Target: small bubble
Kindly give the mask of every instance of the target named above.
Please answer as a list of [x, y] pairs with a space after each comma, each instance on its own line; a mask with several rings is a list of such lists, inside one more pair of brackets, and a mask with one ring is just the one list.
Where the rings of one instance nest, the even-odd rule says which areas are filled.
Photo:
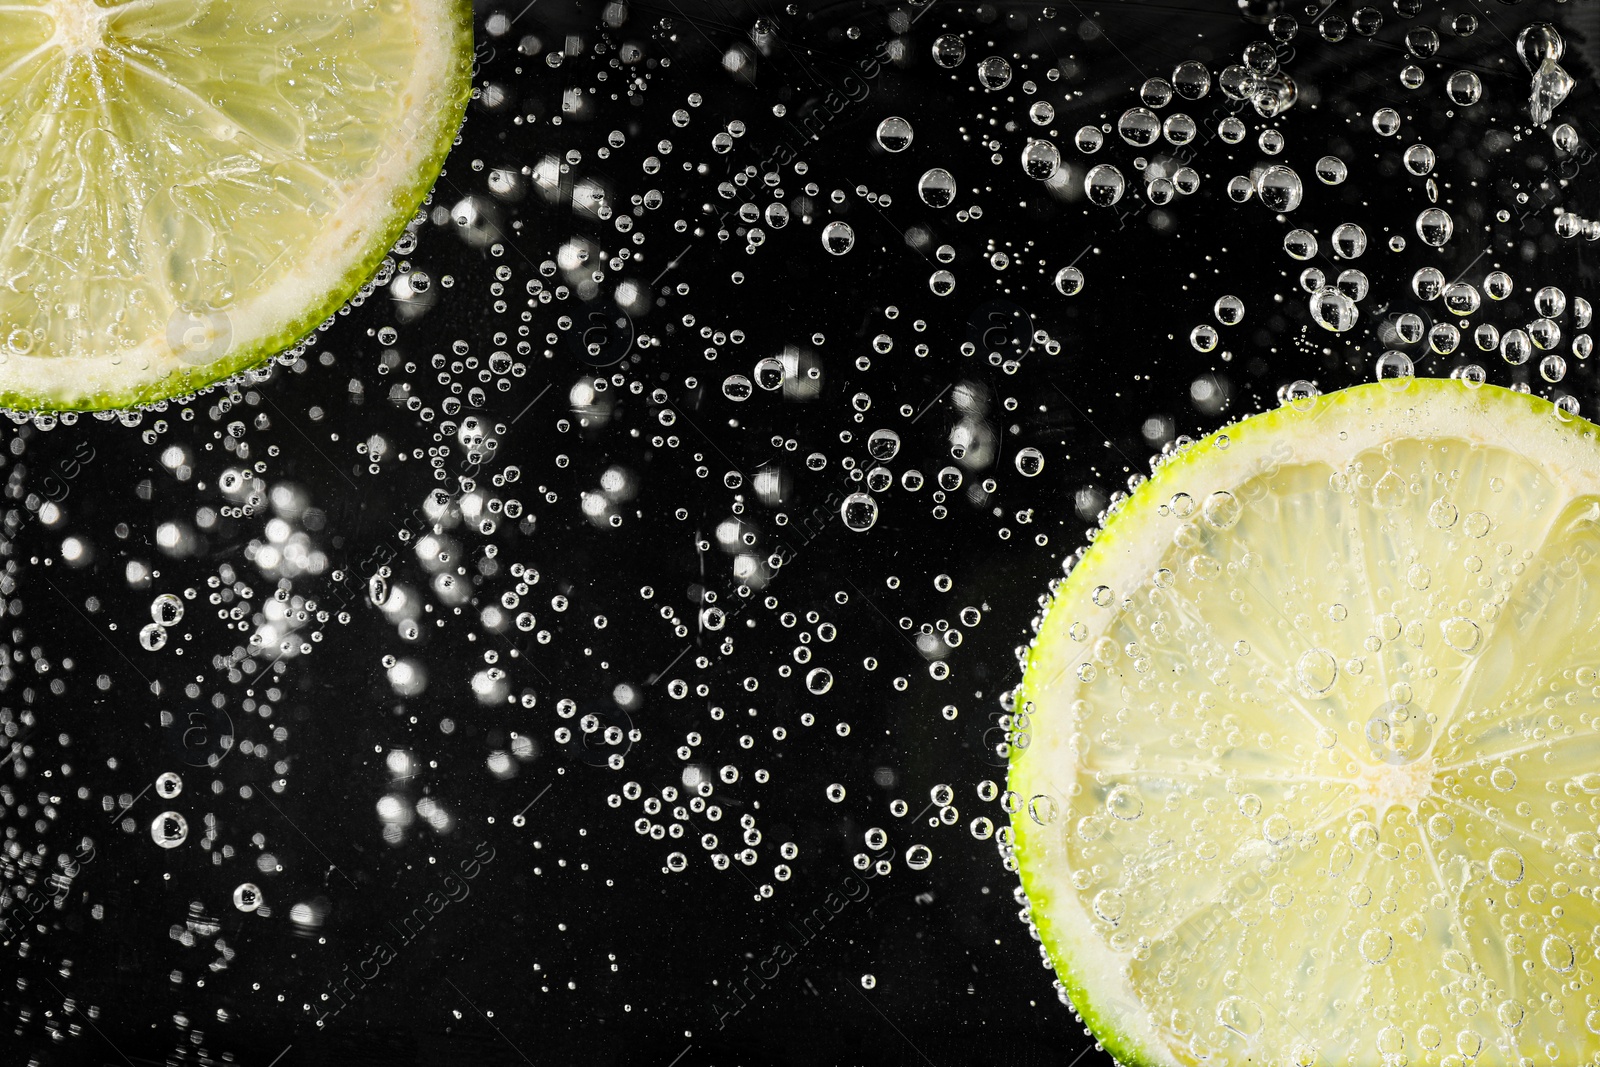
[[1481, 81], [1477, 74], [1471, 71], [1461, 70], [1451, 74], [1446, 83], [1446, 93], [1453, 102], [1460, 106], [1470, 106], [1477, 103], [1481, 97], [1482, 87]]
[[1060, 152], [1052, 142], [1046, 139], [1031, 139], [1024, 148], [1021, 159], [1024, 171], [1028, 176], [1037, 180], [1047, 180], [1056, 174], [1060, 164]]
[[184, 617], [184, 605], [181, 599], [174, 594], [165, 593], [156, 597], [152, 602], [150, 610], [153, 621], [163, 627], [170, 627], [176, 625]]
[[822, 230], [822, 241], [826, 250], [833, 255], [843, 255], [851, 251], [855, 242], [855, 236], [852, 227], [847, 223], [840, 221], [834, 221], [827, 224]]
[[1310, 696], [1319, 697], [1328, 693], [1333, 687], [1337, 679], [1338, 672], [1337, 661], [1330, 651], [1320, 648], [1313, 648], [1300, 655], [1296, 668], [1296, 677], [1302, 689]]
[[1226, 490], [1218, 490], [1208, 497], [1202, 509], [1203, 514], [1208, 523], [1219, 530], [1230, 528], [1239, 521], [1243, 513], [1243, 507], [1235, 496]]
[[1431, 207], [1420, 212], [1416, 218], [1415, 227], [1417, 234], [1424, 242], [1432, 247], [1441, 247], [1448, 243], [1453, 234], [1453, 221], [1450, 215], [1441, 208]]
[[234, 888], [232, 895], [233, 904], [239, 911], [249, 913], [257, 911], [263, 903], [262, 893], [257, 885], [246, 881]]
[[913, 128], [907, 120], [898, 116], [890, 116], [882, 120], [875, 131], [878, 144], [891, 153], [897, 153], [903, 151], [910, 146], [914, 138]]
[[1051, 825], [1059, 815], [1059, 806], [1053, 797], [1043, 794], [1038, 794], [1029, 799], [1028, 806], [1028, 812], [1033, 821], [1041, 825]]
[[1266, 168], [1255, 184], [1255, 191], [1263, 205], [1276, 212], [1292, 211], [1299, 207], [1303, 197], [1303, 187], [1298, 174], [1290, 168], [1281, 164]]
[[989, 91], [997, 91], [1003, 89], [1010, 84], [1012, 77], [1012, 68], [1008, 61], [999, 56], [990, 56], [981, 61], [978, 67], [978, 79], [983, 88]]
[[849, 495], [840, 503], [840, 515], [847, 528], [855, 532], [864, 532], [871, 529], [877, 520], [879, 511], [877, 502], [869, 493], [857, 492]]
[[1126, 182], [1120, 170], [1113, 164], [1099, 164], [1089, 170], [1084, 179], [1085, 192], [1090, 201], [1099, 207], [1111, 207], [1122, 199], [1126, 188]]
[[943, 208], [953, 202], [957, 191], [957, 183], [950, 172], [942, 168], [931, 168], [923, 173], [917, 184], [919, 197], [930, 207]]
[[167, 811], [156, 816], [150, 826], [151, 838], [161, 847], [167, 849], [175, 848], [184, 843], [188, 834], [188, 825], [186, 819], [180, 814], [174, 811]]
[[1572, 969], [1576, 961], [1575, 951], [1570, 943], [1554, 933], [1546, 936], [1541, 946], [1541, 956], [1545, 963], [1557, 972], [1566, 973]]
[[931, 54], [936, 64], [942, 68], [949, 69], [959, 66], [966, 58], [966, 44], [960, 36], [953, 34], [946, 34], [936, 38], [932, 45]]
[[1481, 631], [1475, 622], [1462, 616], [1456, 616], [1444, 621], [1442, 628], [1446, 642], [1457, 651], [1469, 654], [1476, 651], [1481, 640]]
[[1369, 929], [1362, 934], [1358, 942], [1359, 950], [1364, 960], [1371, 964], [1381, 964], [1389, 958], [1393, 949], [1393, 939], [1388, 933], [1377, 929]]
[[1135, 787], [1127, 784], [1121, 784], [1113, 788], [1107, 795], [1105, 803], [1107, 811], [1119, 820], [1128, 821], [1136, 820], [1143, 814], [1144, 808], [1143, 798]]
[[1497, 881], [1508, 887], [1517, 885], [1523, 880], [1525, 869], [1523, 857], [1515, 849], [1503, 847], [1493, 851], [1490, 855], [1488, 863], [1489, 872]]

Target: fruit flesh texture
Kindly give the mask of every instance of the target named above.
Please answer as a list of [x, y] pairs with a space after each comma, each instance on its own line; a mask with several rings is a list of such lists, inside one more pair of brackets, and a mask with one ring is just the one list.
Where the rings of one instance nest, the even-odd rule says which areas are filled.
[[471, 9], [463, 0], [304, 0], [228, 4], [207, 0], [137, 0], [103, 7], [90, 0], [8, 0], [0, 6], [0, 365], [0, 406], [16, 409], [120, 407], [193, 390], [255, 364], [292, 344], [335, 310], [372, 274], [434, 180], [455, 132], [470, 87]]
[[1012, 822], [1033, 918], [1076, 1004], [1112, 1052], [1131, 1062], [1192, 1063], [1208, 1053], [1230, 1063], [1446, 1063], [1477, 1050], [1478, 1062], [1594, 1060], [1600, 1012], [1593, 990], [1600, 709], [1600, 453], [1588, 422], [1556, 419], [1549, 404], [1493, 388], [1473, 392], [1454, 382], [1418, 382], [1402, 392], [1370, 386], [1245, 422], [1167, 466], [1114, 517], [1053, 602], [1017, 697], [1012, 782], [1023, 806]]

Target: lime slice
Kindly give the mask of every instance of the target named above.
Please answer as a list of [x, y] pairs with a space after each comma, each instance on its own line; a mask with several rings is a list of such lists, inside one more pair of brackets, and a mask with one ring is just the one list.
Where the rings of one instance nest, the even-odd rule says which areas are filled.
[[1033, 925], [1070, 1001], [1103, 1045], [1122, 1061], [1149, 1065], [1588, 1064], [1600, 1062], [1600, 898], [1600, 450], [1594, 425], [1527, 394], [1450, 380], [1365, 385], [1262, 413], [1177, 453], [1120, 504], [1054, 596], [1030, 651], [1010, 722], [1012, 835]]
[[0, 0], [0, 407], [25, 410], [102, 409], [145, 403], [197, 390], [283, 351], [334, 312], [372, 275], [438, 175], [470, 94], [472, 24], [468, 0], [276, 0], [243, 4], [218, 0]]

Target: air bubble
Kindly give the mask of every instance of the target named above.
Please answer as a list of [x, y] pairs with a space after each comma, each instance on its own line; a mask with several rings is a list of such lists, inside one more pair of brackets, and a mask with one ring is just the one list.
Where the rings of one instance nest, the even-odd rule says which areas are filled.
[[1008, 61], [999, 56], [990, 56], [981, 61], [977, 69], [978, 79], [983, 88], [989, 91], [998, 91], [1009, 85], [1012, 79], [1012, 68]]
[[1037, 180], [1046, 180], [1054, 176], [1060, 165], [1060, 153], [1054, 143], [1045, 139], [1033, 139], [1028, 142], [1023, 151], [1021, 159], [1024, 171], [1028, 176]]
[[1311, 259], [1318, 254], [1319, 244], [1316, 238], [1310, 231], [1298, 228], [1289, 231], [1285, 236], [1283, 242], [1284, 249], [1293, 259], [1304, 261]]
[[957, 191], [956, 181], [950, 172], [942, 168], [930, 168], [922, 174], [917, 184], [918, 195], [929, 207], [942, 208], [953, 202]]
[[953, 34], [944, 34], [934, 40], [931, 50], [932, 58], [939, 67], [950, 70], [960, 65], [966, 57], [966, 44], [960, 36]]
[[186, 841], [188, 833], [188, 824], [186, 819], [176, 811], [166, 811], [156, 816], [150, 825], [150, 833], [153, 841], [164, 849], [176, 848]]
[[1268, 167], [1255, 184], [1255, 190], [1263, 205], [1275, 212], [1289, 212], [1299, 207], [1303, 197], [1303, 187], [1299, 176], [1290, 168], [1281, 164]]
[[851, 251], [855, 242], [855, 235], [851, 226], [841, 221], [834, 221], [827, 224], [822, 230], [822, 242], [826, 250], [833, 255], [843, 255]]
[[1319, 180], [1328, 186], [1336, 186], [1342, 184], [1348, 178], [1348, 168], [1344, 161], [1337, 156], [1325, 155], [1316, 162], [1314, 170]]
[[1145, 805], [1142, 797], [1136, 788], [1127, 784], [1122, 784], [1112, 788], [1108, 793], [1105, 802], [1106, 809], [1114, 817], [1123, 821], [1137, 820], [1143, 814]]
[[1089, 170], [1084, 180], [1085, 193], [1091, 202], [1100, 207], [1111, 207], [1121, 200], [1126, 187], [1125, 179], [1119, 169], [1111, 164], [1098, 164]]
[[1318, 697], [1326, 695], [1333, 687], [1337, 680], [1338, 672], [1337, 660], [1331, 652], [1322, 648], [1314, 648], [1305, 652], [1299, 657], [1296, 667], [1296, 678], [1302, 690], [1309, 696]]
[[184, 615], [184, 605], [181, 599], [174, 594], [166, 593], [158, 596], [152, 601], [150, 611], [153, 621], [163, 627], [171, 627], [181, 621]]
[[879, 145], [891, 153], [902, 152], [910, 146], [914, 138], [913, 128], [907, 120], [898, 116], [890, 116], [882, 120], [876, 129], [876, 138]]
[[1415, 226], [1418, 236], [1431, 247], [1441, 247], [1448, 243], [1453, 234], [1453, 221], [1450, 215], [1441, 208], [1431, 207], [1420, 212], [1416, 219]]
[[1523, 856], [1513, 848], [1502, 847], [1493, 851], [1489, 856], [1488, 865], [1489, 873], [1501, 884], [1508, 887], [1517, 885], [1523, 880], [1525, 869]]
[[877, 520], [879, 511], [877, 502], [869, 493], [857, 492], [847, 496], [840, 505], [840, 515], [847, 528], [855, 532], [864, 532], [871, 529]]

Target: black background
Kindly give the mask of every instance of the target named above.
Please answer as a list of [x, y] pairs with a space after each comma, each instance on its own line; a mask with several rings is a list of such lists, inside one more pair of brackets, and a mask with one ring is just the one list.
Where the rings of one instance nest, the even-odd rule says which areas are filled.
[[[1015, 876], [966, 827], [978, 815], [1005, 822], [977, 784], [1002, 778], [998, 696], [1019, 680], [1013, 649], [1110, 495], [1178, 433], [1196, 436], [1273, 403], [1297, 379], [1328, 390], [1371, 378], [1385, 315], [1444, 314], [1412, 296], [1411, 273], [1428, 264], [1475, 281], [1495, 266], [1512, 273], [1516, 295], [1476, 318], [1508, 329], [1533, 317], [1531, 291], [1560, 285], [1571, 303], [1594, 280], [1592, 245], [1552, 233], [1552, 208], [1596, 209], [1588, 151], [1561, 153], [1545, 131], [1519, 133], [1529, 84], [1513, 40], [1540, 18], [1562, 23], [1576, 88], [1556, 119], [1592, 127], [1593, 70], [1574, 4], [1384, 6], [1378, 33], [1328, 43], [1304, 9], [1285, 4], [778, 4], [716, 1], [478, 6], [479, 96], [404, 261], [435, 280], [420, 314], [382, 289], [336, 318], [291, 364], [136, 423], [7, 428], [5, 731], [20, 754], [3, 769], [6, 886], [32, 883], [87, 836], [93, 853], [62, 904], [6, 943], [0, 1063], [1072, 1063], [1089, 1044], [1016, 915]], [[507, 426], [478, 480], [518, 465], [523, 504], [491, 534], [453, 530], [475, 601], [409, 645], [365, 594], [364, 575], [344, 605], [349, 619], [306, 623], [307, 652], [232, 680], [219, 664], [244, 636], [214, 614], [206, 581], [229, 566], [259, 612], [275, 581], [246, 554], [275, 513], [310, 537], [329, 569], [366, 570], [392, 550], [393, 581], [424, 589], [430, 576], [396, 531], [436, 484], [457, 490], [464, 448], [452, 432], [448, 484], [395, 451], [439, 444], [437, 427], [464, 414]], [[1196, 58], [1212, 71], [1210, 94], [1181, 106], [1200, 120], [1200, 191], [1160, 210], [1113, 132], [1094, 158], [1072, 146], [1081, 124], [1115, 122], [1146, 78]], [[693, 761], [739, 767], [737, 783], [715, 787], [732, 853], [740, 815], [755, 815], [763, 837], [755, 865], [713, 870], [697, 815], [680, 842], [634, 830], [639, 801], [607, 801], [630, 781], [681, 789], [683, 739], [703, 735]], [[1326, 235], [1340, 222], [1360, 223], [1371, 290], [1356, 330], [1336, 336], [1316, 326], [1281, 236], [1294, 225]], [[466, 899], [446, 906], [338, 1016], [318, 1030], [305, 1006], [484, 843], [494, 850]], [[891, 869], [742, 1009], [725, 1018], [728, 987], [838, 890], [876, 825], [889, 830]], [[1226, 98], [1215, 77], [1288, 13], [1301, 23], [1280, 52], [1301, 99], [1273, 123]], [[158, 527], [223, 505], [219, 477], [239, 462], [230, 422], [271, 486], [303, 495], [281, 511], [220, 520], [174, 556], [158, 544]], [[459, 340], [481, 361], [531, 327], [520, 375], [448, 417], [449, 390], [427, 362]], [[916, 468], [928, 485], [877, 493], [880, 513], [857, 534], [838, 520], [838, 500], [859, 488], [840, 463], [868, 465], [867, 434], [888, 426], [902, 437], [895, 479]], [[1269, 124], [1307, 186], [1292, 217], [1233, 202], [1225, 182], [1265, 159], [1257, 134]], [[1472, 361], [1498, 382], [1595, 403], [1593, 376], [1571, 353], [1565, 381], [1552, 384], [1465, 341], [1451, 356], [1410, 349], [1420, 374], [1444, 375]], [[578, 238], [602, 250], [583, 272], [632, 247], [644, 260], [609, 270], [595, 297], [530, 305], [540, 265]], [[724, 198], [717, 186], [786, 146], [809, 167], [776, 167], [793, 218], [752, 254], [738, 204], [773, 200], [759, 177]], [[720, 383], [764, 357], [801, 349], [823, 369], [814, 398], [760, 391], [736, 404]], [[1442, 251], [1421, 245], [1411, 220], [1429, 203], [1425, 179], [1406, 174], [1399, 153], [1409, 143], [1436, 150], [1439, 200], [1457, 237]], [[538, 568], [541, 580], [525, 598], [550, 642], [478, 622], [514, 583], [513, 562]], [[760, 555], [793, 557], [746, 597], [714, 530], [737, 517]], [[989, 435], [993, 449], [934, 515], [935, 478], [962, 423]], [[375, 806], [385, 794], [436, 799], [452, 818], [444, 831], [415, 820], [397, 845], [384, 841]], [[640, 739], [612, 747], [554, 740], [563, 697]], [[157, 592], [199, 591], [165, 649], [139, 648]], [[1053, 136], [1071, 180], [1054, 196], [1021, 170], [1028, 136]], [[619, 215], [657, 189], [662, 205], [642, 213], [639, 245], [572, 199], [591, 182]], [[1219, 295], [1244, 300], [1247, 318], [1202, 355], [1187, 342]], [[1114, 161], [1131, 180], [1116, 208], [1089, 207], [1079, 192], [1087, 165]], [[468, 681], [497, 649], [511, 693], [534, 692], [536, 705], [482, 705]], [[1443, 43], [1415, 92], [1399, 84], [1407, 33], [1435, 28]], [[581, 508], [609, 468], [626, 471], [618, 527], [592, 522]], [[946, 653], [951, 677], [935, 681], [918, 629], [945, 620], [967, 639]], [[516, 194], [495, 193], [496, 169], [539, 171], [541, 159], [580, 154], [543, 192], [530, 175]], [[838, 628], [794, 665], [792, 631], [779, 617], [809, 611]], [[381, 658], [405, 654], [425, 664], [429, 687], [414, 697], [388, 684]], [[918, 199], [916, 179], [945, 166], [961, 182], [956, 204], [936, 211]], [[1484, 100], [1454, 113], [1442, 94], [1451, 70], [1478, 71]], [[337, 617], [340, 584], [327, 571], [288, 584]], [[163, 806], [188, 819], [181, 847], [157, 849], [146, 831]], [[507, 780], [485, 770], [515, 731], [537, 743]], [[907, 117], [916, 131], [902, 154], [885, 152], [873, 131], [886, 115]], [[573, 387], [609, 375], [605, 418], [576, 409]], [[985, 93], [975, 67], [988, 54], [1010, 60], [1010, 87]], [[936, 246], [953, 247], [957, 289], [934, 296]], [[831, 256], [818, 237], [824, 222], [846, 220], [855, 247]], [[962, 35], [962, 65], [946, 70], [931, 59], [940, 34]], [[1321, 155], [1342, 157], [1350, 179], [1331, 189], [1312, 176]], [[930, 826], [931, 789], [949, 785], [959, 816]], [[260, 884], [270, 915], [236, 910], [234, 885]], [[698, 621], [705, 590], [732, 619], [719, 634]], [[140, 793], [176, 770], [185, 791], [168, 804]], [[385, 752], [411, 751], [416, 776], [392, 785]], [[609, 297], [630, 278], [647, 288], [631, 317]], [[1400, 136], [1379, 138], [1374, 108], [1392, 106], [1404, 119]], [[1012, 457], [1024, 446], [1046, 458], [1040, 477], [1022, 478]], [[1250, 133], [1230, 147], [1212, 134], [1237, 111]], [[391, 454], [373, 469], [355, 446], [381, 434]], [[88, 566], [68, 566], [61, 539], [95, 546]], [[1064, 297], [1052, 280], [1075, 261], [1086, 282]], [[757, 475], [781, 471], [781, 500], [760, 499]], [[789, 881], [775, 881], [779, 842], [795, 841]], [[147, 588], [131, 588], [127, 560], [161, 572]], [[746, 131], [724, 155], [711, 139], [737, 119]], [[808, 693], [810, 667], [833, 671], [833, 688]], [[700, 328], [745, 331], [742, 344], [715, 343]], [[295, 903], [323, 913], [312, 928], [290, 920]], [[925, 843], [934, 861], [913, 871], [903, 855]], [[1033, 126], [1026, 111], [1049, 100], [1057, 119]], [[275, 687], [270, 720], [244, 708]], [[622, 711], [611, 695], [620, 683], [643, 694]], [[283, 869], [259, 871], [254, 834]], [[162, 461], [186, 447], [186, 481]], [[266, 759], [216, 739], [269, 744]], [[1449, 30], [1452, 18], [1475, 15], [1470, 37]], [[709, 691], [674, 700], [675, 678]], [[682, 873], [666, 870], [669, 852], [686, 854]], [[982, 612], [976, 627], [958, 621], [962, 607]]]

